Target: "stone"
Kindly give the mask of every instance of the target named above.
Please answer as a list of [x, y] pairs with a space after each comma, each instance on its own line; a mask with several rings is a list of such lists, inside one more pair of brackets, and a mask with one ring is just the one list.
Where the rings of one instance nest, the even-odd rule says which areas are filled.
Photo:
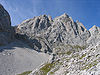
[[[39, 40], [44, 41], [45, 38], [46, 43], [45, 41], [45, 46], [43, 45], [44, 50], [46, 49], [46, 51], [48, 51], [45, 47], [46, 47], [46, 45], [52, 50], [54, 47], [61, 43], [65, 44], [78, 45], [86, 45], [86, 41], [90, 36], [90, 32], [85, 28], [83, 24], [77, 21], [78, 22], [74, 22], [73, 19], [66, 14], [64, 12], [64, 14], [58, 17], [56, 17], [53, 21], [52, 18], [50, 16], [44, 15], [38, 16], [31, 19], [28, 19], [24, 21], [20, 24], [18, 26], [16, 30], [17, 31], [16, 33], [18, 34], [27, 36], [27, 39], [25, 40], [29, 40], [27, 41], [34, 39], [34, 38], [37, 39], [36, 37], [43, 38], [43, 39], [39, 39]], [[43, 43], [44, 42], [39, 43], [42, 45]], [[40, 51], [43, 51], [43, 50], [40, 49]], [[32, 43], [29, 44], [33, 45]], [[39, 48], [35, 49], [36, 50]]]
[[89, 28], [89, 30], [91, 34], [90, 38], [87, 40], [87, 43], [91, 45], [96, 45], [100, 40], [100, 27], [98, 27], [94, 25], [90, 30]]
[[11, 22], [9, 13], [5, 10], [3, 6], [0, 4], [0, 46], [5, 45], [11, 42], [14, 38], [14, 30], [11, 26]]
[[[50, 25], [47, 29], [46, 32], [40, 33], [41, 37], [44, 37], [47, 42], [50, 49], [51, 49], [51, 53], [54, 53], [49, 55], [51, 55], [48, 61], [48, 63], [52, 64], [56, 64], [51, 68], [49, 68], [49, 71], [47, 73], [45, 71], [41, 71], [41, 69], [39, 68], [33, 71], [30, 75], [34, 75], [38, 74], [42, 75], [44, 72], [47, 75], [51, 75], [52, 72], [52, 75], [84, 75], [98, 75], [100, 73], [99, 68], [100, 50], [100, 28], [96, 26], [94, 26], [89, 30], [86, 29], [84, 25], [80, 22], [78, 21], [74, 22], [73, 19], [66, 14], [64, 14], [60, 16], [55, 18], [54, 20], [50, 21]], [[44, 45], [44, 49], [46, 48]], [[58, 67], [56, 70], [57, 65]], [[40, 42], [40, 43], [44, 44], [41, 42]], [[34, 38], [36, 38], [35, 36]], [[48, 51], [47, 49], [46, 51]], [[43, 50], [42, 51], [43, 53]], [[54, 55], [56, 56], [53, 56]]]
[[41, 51], [46, 52], [51, 52], [51, 50], [48, 40], [45, 38], [48, 36], [45, 36], [45, 33], [50, 26], [51, 26], [51, 21], [52, 23], [51, 19], [52, 20], [50, 17], [49, 15], [49, 17], [46, 15], [42, 15], [40, 16], [32, 18], [34, 19], [29, 19], [24, 21], [19, 25], [18, 26], [16, 30], [16, 33], [20, 35], [25, 35], [26, 37], [26, 39], [24, 41], [26, 40], [28, 42], [28, 46], [29, 45], [35, 50], [41, 52]]

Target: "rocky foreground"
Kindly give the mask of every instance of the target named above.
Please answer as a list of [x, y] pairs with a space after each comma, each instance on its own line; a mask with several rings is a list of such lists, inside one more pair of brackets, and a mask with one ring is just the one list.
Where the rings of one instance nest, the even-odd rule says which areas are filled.
[[[28, 19], [22, 22], [22, 23], [15, 27], [11, 27], [9, 14], [7, 12], [3, 7], [1, 4], [0, 13], [4, 16], [4, 14], [9, 15], [6, 17], [1, 17], [2, 20], [0, 20], [0, 29], [1, 27], [0, 35], [4, 36], [6, 38], [1, 37], [0, 40], [0, 41], [5, 40], [2, 42], [0, 42], [1, 47], [0, 58], [0, 71], [1, 75], [15, 75], [22, 72], [25, 72], [19, 75], [22, 75], [67, 75], [100, 75], [100, 27], [95, 26], [95, 25], [89, 30], [86, 29], [82, 23], [78, 21], [74, 22], [74, 20], [66, 14], [64, 13], [63, 15], [59, 16], [54, 19], [51, 18], [51, 16], [43, 15], [35, 17], [31, 19]], [[10, 49], [6, 49], [5, 47], [7, 46], [4, 46], [10, 43], [13, 43], [13, 47]], [[20, 44], [19, 42], [14, 43], [13, 41], [17, 40], [16, 39], [22, 43]], [[9, 30], [10, 28], [10, 32], [4, 30]], [[8, 35], [12, 35], [10, 36], [7, 38]], [[3, 29], [3, 28], [7, 28], [8, 29]], [[17, 43], [17, 47], [16, 48], [16, 43]], [[4, 21], [5, 20], [6, 23], [4, 23]], [[3, 45], [3, 49], [2, 51], [2, 47]], [[6, 35], [4, 34], [5, 32], [6, 34]], [[43, 53], [43, 55], [40, 54]], [[44, 64], [41, 63], [45, 62], [44, 63]], [[42, 64], [41, 65], [41, 66], [38, 65]], [[11, 67], [11, 69], [8, 68]], [[4, 26], [9, 26], [7, 27]], [[23, 45], [24, 42], [24, 47]], [[39, 66], [38, 68], [36, 67]], [[23, 71], [28, 71], [26, 72]], [[10, 58], [9, 56], [10, 54]]]

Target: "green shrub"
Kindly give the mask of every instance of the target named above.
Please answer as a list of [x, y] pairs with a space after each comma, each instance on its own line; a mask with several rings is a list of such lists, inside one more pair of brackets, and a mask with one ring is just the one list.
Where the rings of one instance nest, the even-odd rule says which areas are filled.
[[97, 60], [94, 60], [94, 61], [82, 67], [82, 70], [86, 70], [85, 69], [87, 70], [96, 65], [99, 63]]

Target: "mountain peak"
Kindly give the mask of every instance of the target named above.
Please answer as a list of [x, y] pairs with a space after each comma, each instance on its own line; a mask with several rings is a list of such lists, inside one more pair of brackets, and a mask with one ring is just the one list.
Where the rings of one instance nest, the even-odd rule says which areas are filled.
[[91, 31], [98, 30], [100, 28], [95, 25], [93, 27], [88, 30]]
[[3, 8], [2, 4], [0, 4], [0, 8]]
[[69, 18], [69, 16], [65, 13], [60, 16], [61, 17], [65, 17]]
[[98, 34], [100, 32], [100, 28], [95, 25], [93, 27], [88, 30], [92, 33], [91, 34], [97, 35], [95, 34]]
[[55, 20], [61, 19], [59, 20], [63, 19], [68, 18], [70, 17], [65, 13], [63, 14], [62, 15], [55, 18]]
[[97, 26], [95, 25], [90, 29], [94, 29], [95, 28], [96, 30]]

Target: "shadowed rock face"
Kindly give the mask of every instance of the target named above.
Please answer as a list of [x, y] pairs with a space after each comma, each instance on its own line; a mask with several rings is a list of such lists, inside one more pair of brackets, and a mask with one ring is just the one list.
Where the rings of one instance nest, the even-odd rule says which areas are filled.
[[[58, 17], [56, 17], [53, 21], [51, 17], [46, 15], [42, 15], [37, 17], [32, 18], [34, 19], [30, 19], [23, 21], [19, 26], [18, 24], [17, 30], [16, 30], [18, 34], [22, 35], [26, 35], [28, 37], [24, 40], [27, 40], [30, 45], [32, 46], [32, 44], [35, 50], [39, 49], [41, 51], [46, 50], [44, 51], [48, 51], [48, 48], [51, 49], [50, 51], [56, 46], [60, 44], [61, 43], [65, 44], [78, 45], [86, 45], [86, 41], [90, 36], [90, 32], [85, 28], [83, 24], [78, 21], [76, 22], [72, 21], [74, 20], [66, 14], [64, 12], [64, 14]], [[32, 40], [34, 44], [33, 38], [34, 39], [35, 39], [39, 41], [41, 45], [41, 50], [40, 48], [36, 46], [36, 44], [33, 45], [32, 42]]]
[[[27, 38], [24, 38], [25, 43], [26, 42], [37, 51], [42, 52], [40, 51], [47, 52], [47, 51], [51, 52], [50, 46], [48, 40], [45, 38], [48, 36], [44, 33], [47, 32], [48, 28], [51, 26], [52, 20], [50, 17], [51, 16], [41, 15], [43, 16], [34, 17], [33, 19], [29, 19], [24, 21], [19, 25], [18, 26], [16, 30], [16, 32], [19, 34], [16, 36], [19, 36], [23, 38], [22, 34], [23, 35]], [[46, 35], [46, 37], [44, 36]]]
[[4, 45], [10, 42], [14, 39], [14, 31], [12, 27], [11, 28], [11, 23], [9, 14], [8, 13], [0, 3], [0, 45]]

